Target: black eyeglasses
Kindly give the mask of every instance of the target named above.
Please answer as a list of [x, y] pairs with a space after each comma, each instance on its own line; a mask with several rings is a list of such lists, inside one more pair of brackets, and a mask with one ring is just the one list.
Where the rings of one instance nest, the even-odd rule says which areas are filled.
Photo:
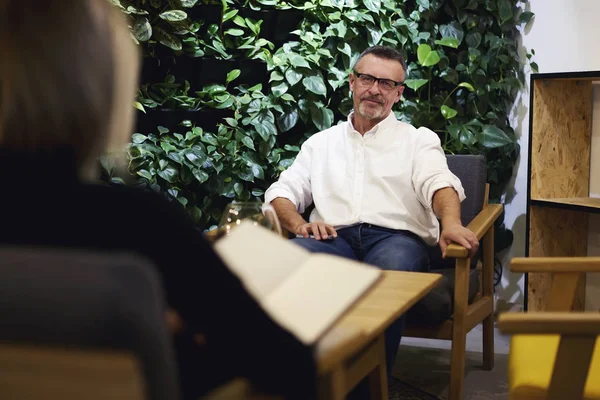
[[357, 77], [358, 81], [362, 86], [369, 87], [373, 85], [377, 81], [380, 89], [384, 91], [390, 91], [394, 88], [403, 84], [405, 82], [399, 81], [401, 82], [394, 81], [390, 79], [378, 78], [368, 74], [364, 74], [353, 71], [354, 75]]

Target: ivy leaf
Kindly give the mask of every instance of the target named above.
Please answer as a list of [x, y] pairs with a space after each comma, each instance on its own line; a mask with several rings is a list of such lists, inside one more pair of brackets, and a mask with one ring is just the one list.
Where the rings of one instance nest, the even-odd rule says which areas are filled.
[[417, 4], [425, 9], [429, 9], [430, 8], [430, 4], [429, 0], [416, 0]]
[[204, 154], [203, 150], [202, 152], [198, 146], [194, 146], [193, 148], [187, 149], [183, 152], [186, 159], [190, 161], [193, 165], [197, 166], [201, 166], [206, 162], [207, 158], [206, 154]]
[[427, 83], [428, 83], [428, 79], [406, 79], [405, 81], [405, 85], [411, 89], [415, 91], [416, 91], [421, 87]]
[[144, 106], [139, 102], [138, 101], [134, 101], [133, 104], [134, 108], [135, 108], [143, 112], [144, 113], [146, 113]]
[[246, 136], [242, 138], [242, 143], [247, 147], [253, 150], [255, 150], [254, 144], [251, 138], [247, 136]]
[[276, 97], [280, 97], [288, 91], [289, 87], [287, 83], [285, 82], [280, 82], [280, 83], [271, 87], [272, 92]]
[[456, 38], [452, 37], [445, 37], [443, 38], [435, 41], [435, 43], [443, 46], [450, 47], [455, 49], [459, 47], [459, 42]]
[[301, 74], [296, 71], [292, 69], [288, 69], [285, 73], [285, 77], [288, 82], [291, 85], [289, 86], [293, 86], [297, 83], [302, 79], [302, 74]]
[[451, 137], [456, 140], [458, 140], [459, 139], [460, 127], [459, 125], [451, 125], [447, 127], [448, 134], [449, 132], [451, 136]]
[[262, 179], [264, 179], [264, 170], [260, 165], [256, 164], [252, 164], [251, 167], [251, 169], [255, 178]]
[[143, 134], [135, 133], [132, 135], [132, 143], [139, 144], [140, 144], [147, 140], [149, 138]]
[[422, 44], [418, 46], [417, 53], [419, 64], [425, 67], [436, 65], [440, 61], [440, 57], [437, 51], [432, 50], [430, 46], [426, 44]]
[[171, 151], [176, 151], [177, 149], [177, 148], [169, 143], [165, 142], [161, 142], [160, 144], [161, 148], [166, 152], [164, 153], [168, 153]]
[[288, 56], [288, 58], [291, 64], [292, 65], [297, 68], [300, 67], [310, 68], [310, 66], [306, 59], [296, 53], [293, 53]]
[[185, 20], [187, 17], [187, 13], [181, 10], [169, 10], [160, 14], [159, 17], [164, 20], [171, 22], [177, 22]]
[[367, 37], [369, 46], [378, 45], [381, 40], [383, 33], [378, 27], [374, 27], [369, 24], [368, 26], [367, 24]]
[[277, 117], [277, 124], [281, 132], [286, 132], [293, 128], [297, 123], [299, 115], [297, 109], [292, 109], [291, 111], [285, 112]]
[[238, 182], [234, 184], [234, 191], [238, 197], [238, 198], [242, 196], [242, 193], [244, 188], [242, 183]]
[[327, 92], [325, 84], [322, 78], [318, 76], [309, 76], [301, 80], [303, 84], [306, 89], [315, 94], [325, 96]]
[[163, 170], [159, 170], [157, 173], [161, 178], [170, 183], [174, 183], [177, 181], [178, 171], [173, 167], [168, 167]]
[[252, 124], [255, 128], [258, 133], [264, 141], [268, 140], [270, 136], [273, 136], [277, 134], [277, 130], [273, 122], [265, 119], [261, 122], [255, 121]]
[[[341, 10], [343, 9], [345, 1], [343, 0], [331, 0], [331, 2], [332, 6], [337, 8]], [[343, 35], [342, 36], [343, 38]]]
[[151, 173], [144, 169], [142, 169], [138, 171], [137, 170], [136, 174], [148, 180], [148, 181], [152, 181], [154, 178], [154, 177]]
[[195, 168], [192, 172], [194, 176], [199, 183], [203, 183], [207, 181], [209, 177], [209, 175], [203, 170], [199, 168]]
[[195, 6], [198, 0], [180, 0], [182, 7], [187, 8], [191, 8]]
[[374, 13], [379, 14], [381, 6], [381, 1], [379, 0], [364, 0], [363, 2], [366, 8], [370, 10], [370, 11]]
[[151, 38], [152, 34], [152, 27], [148, 19], [144, 17], [139, 17], [141, 18], [137, 18], [132, 28], [132, 32], [134, 36], [138, 41], [142, 42], [146, 42]]
[[498, 0], [498, 11], [501, 23], [502, 24], [511, 19], [513, 16], [512, 12], [512, 8], [509, 0]]
[[513, 143], [513, 142], [503, 131], [496, 127], [492, 125], [484, 125], [481, 135], [480, 142], [484, 147], [491, 148], [496, 148], [501, 147], [505, 145]]
[[239, 11], [238, 9], [233, 9], [223, 14], [223, 17], [222, 22], [225, 22], [229, 20], [237, 15]]
[[310, 109], [312, 120], [316, 127], [320, 130], [324, 130], [330, 128], [333, 123], [334, 116], [333, 111], [325, 107], [312, 106]]
[[160, 28], [156, 28], [154, 34], [159, 43], [173, 50], [177, 51], [182, 50], [182, 42], [176, 37], [166, 32]]
[[446, 38], [447, 37], [452, 37], [457, 39], [460, 45], [464, 37], [464, 32], [460, 23], [456, 21], [454, 21], [445, 25], [441, 25], [439, 29], [440, 29], [440, 33], [442, 37]]
[[526, 24], [534, 17], [534, 13], [527, 11], [525, 11], [521, 13], [519, 19], [520, 23], [524, 23]]
[[440, 110], [443, 117], [447, 120], [452, 118], [456, 116], [457, 114], [457, 110], [454, 109], [445, 105], [443, 105]]
[[228, 84], [240, 76], [241, 72], [241, 70], [239, 69], [234, 69], [227, 73], [226, 80], [226, 85]]
[[467, 34], [466, 39], [465, 39], [468, 46], [472, 48], [476, 48], [480, 45], [482, 40], [482, 36], [479, 32], [473, 31], [472, 31]]
[[244, 31], [240, 29], [237, 29], [233, 28], [225, 31], [224, 34], [236, 37], [242, 36], [244, 35]]
[[465, 88], [469, 90], [470, 92], [474, 92], [475, 90], [473, 86], [469, 83], [465, 82], [461, 82], [458, 86], [459, 87]]

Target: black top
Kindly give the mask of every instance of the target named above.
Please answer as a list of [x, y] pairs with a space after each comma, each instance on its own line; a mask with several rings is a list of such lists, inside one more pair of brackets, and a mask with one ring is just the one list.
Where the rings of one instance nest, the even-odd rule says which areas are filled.
[[82, 183], [77, 178], [73, 158], [66, 154], [29, 155], [0, 149], [0, 180], [3, 189], [0, 199], [0, 244], [35, 245], [111, 251], [132, 251], [146, 256], [154, 262], [160, 271], [169, 304], [178, 311], [188, 325], [205, 334], [210, 352], [199, 352], [206, 359], [196, 361], [207, 368], [198, 367], [196, 378], [210, 383], [212, 378], [201, 374], [210, 374], [221, 365], [232, 376], [247, 376], [267, 391], [304, 399], [314, 397], [315, 366], [311, 348], [305, 346], [289, 333], [271, 321], [244, 288], [238, 278], [229, 271], [195, 227], [185, 211], [177, 202], [171, 202], [157, 194], [123, 186], [110, 186]]

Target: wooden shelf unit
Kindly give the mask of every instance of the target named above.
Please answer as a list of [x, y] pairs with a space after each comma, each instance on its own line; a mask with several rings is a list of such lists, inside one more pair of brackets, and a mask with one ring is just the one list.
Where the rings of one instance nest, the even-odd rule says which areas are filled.
[[[592, 82], [600, 80], [600, 71], [542, 74], [532, 74], [530, 82], [530, 121], [526, 237], [526, 257], [587, 256], [588, 213], [600, 213], [600, 199], [589, 197], [592, 107]], [[543, 311], [551, 283], [551, 275], [541, 273], [531, 273], [526, 275], [525, 307], [532, 311]], [[585, 274], [581, 274], [573, 309], [583, 310], [585, 306]]]

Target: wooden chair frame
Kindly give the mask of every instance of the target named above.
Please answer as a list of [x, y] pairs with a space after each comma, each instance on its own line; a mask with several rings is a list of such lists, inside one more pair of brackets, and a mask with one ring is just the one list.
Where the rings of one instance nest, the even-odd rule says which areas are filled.
[[404, 336], [448, 340], [452, 341], [449, 400], [460, 400], [463, 396], [463, 391], [466, 357], [466, 334], [479, 324], [483, 322], [483, 369], [492, 371], [494, 363], [494, 303], [493, 290], [494, 260], [494, 223], [504, 210], [502, 204], [488, 204], [489, 190], [489, 184], [486, 184], [484, 206], [477, 216], [469, 223], [468, 228], [474, 232], [480, 243], [483, 253], [481, 284], [480, 291], [472, 303], [468, 305], [469, 295], [469, 281], [471, 260], [468, 255], [468, 250], [462, 246], [454, 243], [449, 245], [447, 249], [448, 257], [456, 258], [455, 268], [454, 305], [452, 318], [437, 326], [415, 326], [409, 325], [405, 330]]
[[600, 313], [582, 312], [571, 312], [576, 304], [577, 288], [587, 272], [600, 272], [600, 257], [536, 257], [526, 258], [522, 257], [511, 260], [511, 271], [522, 273], [552, 273], [552, 279], [546, 309], [540, 312], [504, 313], [499, 316], [498, 325], [502, 332], [510, 334], [556, 334], [561, 336], [560, 342], [548, 391], [548, 400], [566, 399], [582, 399], [596, 340], [600, 333]]

